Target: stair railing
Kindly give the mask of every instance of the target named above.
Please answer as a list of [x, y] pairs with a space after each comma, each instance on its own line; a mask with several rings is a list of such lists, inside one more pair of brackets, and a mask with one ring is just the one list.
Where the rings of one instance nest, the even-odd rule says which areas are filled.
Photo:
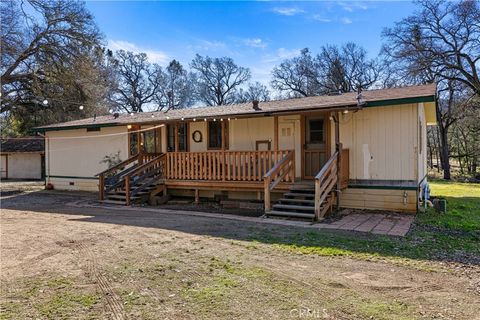
[[[122, 176], [124, 182], [125, 190], [126, 194], [125, 195], [126, 205], [130, 205], [131, 197], [136, 195], [146, 187], [160, 180], [165, 178], [166, 174], [166, 154], [161, 154], [138, 166], [133, 169]], [[133, 186], [135, 189], [131, 190]]]
[[294, 151], [290, 151], [266, 173], [263, 178], [264, 180], [264, 203], [265, 211], [271, 211], [271, 199], [270, 194], [273, 189], [282, 181], [289, 182], [294, 182], [295, 176], [295, 162]]
[[338, 162], [339, 154], [337, 150], [330, 158], [315, 177], [315, 197], [314, 204], [315, 220], [319, 220], [324, 216], [331, 205], [331, 201], [325, 206], [321, 208], [322, 204], [324, 203], [328, 196], [335, 187], [337, 183], [338, 179]]

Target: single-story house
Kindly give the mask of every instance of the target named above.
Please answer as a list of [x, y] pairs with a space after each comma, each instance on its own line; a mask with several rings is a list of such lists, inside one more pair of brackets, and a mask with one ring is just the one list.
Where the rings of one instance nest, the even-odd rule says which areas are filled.
[[5, 138], [0, 140], [0, 170], [2, 179], [14, 179], [39, 180], [44, 178], [44, 139], [41, 137], [23, 137], [19, 138]]
[[379, 209], [413, 212], [417, 209], [419, 186], [426, 176], [426, 125], [436, 124], [436, 84], [424, 85], [262, 102], [254, 101], [250, 103], [131, 114], [115, 114], [56, 124], [37, 128], [46, 138], [46, 155], [47, 181], [57, 189], [76, 190], [99, 190], [100, 200], [128, 204], [156, 194], [189, 196], [199, 198], [210, 197], [263, 201], [268, 215], [290, 216], [321, 219], [332, 207]]

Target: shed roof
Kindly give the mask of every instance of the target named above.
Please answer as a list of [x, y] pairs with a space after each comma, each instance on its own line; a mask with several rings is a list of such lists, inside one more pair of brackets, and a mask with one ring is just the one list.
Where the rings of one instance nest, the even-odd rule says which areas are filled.
[[[318, 96], [259, 102], [259, 109], [254, 109], [251, 102], [247, 103], [208, 107], [202, 107], [172, 110], [167, 112], [161, 111], [130, 114], [121, 114], [116, 118], [112, 115], [107, 115], [55, 124], [35, 128], [39, 131], [47, 131], [90, 127], [113, 126], [125, 124], [156, 123], [165, 121], [201, 118], [247, 116], [311, 110], [326, 110], [345, 107], [357, 107], [357, 92], [342, 93], [344, 94]], [[436, 87], [435, 83], [424, 85], [362, 91], [362, 100], [364, 107], [410, 103], [435, 101]]]
[[2, 138], [0, 141], [0, 152], [3, 153], [44, 153], [44, 138], [38, 137], [23, 137], [21, 138]]

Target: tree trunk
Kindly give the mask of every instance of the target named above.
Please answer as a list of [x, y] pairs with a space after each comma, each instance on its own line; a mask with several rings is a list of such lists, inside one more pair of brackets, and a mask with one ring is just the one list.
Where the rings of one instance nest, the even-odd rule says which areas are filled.
[[449, 180], [451, 179], [450, 167], [449, 158], [449, 154], [448, 133], [448, 128], [444, 128], [442, 124], [440, 122], [439, 126], [439, 130], [440, 150], [440, 158], [442, 166], [444, 179]]

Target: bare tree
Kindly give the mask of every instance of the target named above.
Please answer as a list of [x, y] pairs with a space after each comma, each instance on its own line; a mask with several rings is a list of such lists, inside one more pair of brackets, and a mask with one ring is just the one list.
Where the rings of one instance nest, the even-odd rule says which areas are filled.
[[230, 104], [235, 101], [236, 93], [240, 86], [248, 81], [251, 77], [249, 69], [237, 66], [232, 59], [227, 57], [217, 58], [204, 57], [197, 54], [191, 63], [191, 68], [195, 71], [197, 79], [197, 93], [199, 100], [208, 105], [212, 106]]
[[401, 69], [409, 76], [416, 76], [434, 72], [435, 80], [445, 79], [462, 83], [468, 87], [476, 94], [480, 95], [479, 63], [480, 59], [480, 12], [478, 2], [466, 0], [457, 2], [422, 0], [417, 2], [419, 10], [412, 15], [396, 23], [394, 27], [385, 29], [383, 35], [387, 42], [384, 47], [384, 53], [394, 61], [401, 64]]
[[379, 71], [377, 62], [368, 58], [366, 50], [351, 42], [344, 45], [340, 48], [335, 46], [327, 45], [322, 47], [320, 53], [316, 56], [315, 65], [317, 69], [319, 88], [321, 93], [335, 92], [338, 91], [345, 92], [356, 91], [359, 87], [366, 89], [372, 86], [379, 78]]
[[157, 75], [158, 89], [154, 99], [157, 106], [157, 110], [166, 110], [190, 107], [194, 102], [194, 76], [192, 73], [188, 73], [177, 60], [172, 60], [164, 70], [160, 67], [158, 67]]
[[273, 69], [272, 74], [273, 79], [271, 83], [273, 88], [282, 92], [286, 92], [293, 96], [311, 96], [319, 94], [319, 87], [317, 81], [318, 76], [314, 60], [308, 48], [304, 48], [301, 52], [299, 56], [290, 59], [286, 59]]
[[110, 98], [116, 108], [128, 112], [143, 112], [145, 108], [152, 104], [156, 96], [160, 82], [158, 80], [158, 72], [159, 68], [152, 66], [148, 61], [146, 53], [134, 54], [136, 53], [120, 50], [115, 53], [113, 62], [116, 76], [116, 85]]
[[272, 73], [273, 76], [272, 87], [277, 90], [289, 93], [294, 96], [310, 96], [326, 94], [339, 91], [344, 92], [354, 91], [359, 87], [366, 89], [374, 84], [379, 78], [379, 72], [377, 64], [374, 60], [368, 59], [366, 51], [362, 48], [353, 43], [348, 43], [341, 47], [333, 46], [329, 45], [322, 47], [320, 53], [314, 57], [307, 48], [302, 50], [299, 56], [283, 61], [279, 66], [275, 67]]
[[270, 93], [267, 87], [259, 82], [249, 83], [246, 89], [239, 89], [236, 99], [236, 103], [242, 103], [251, 102], [255, 100], [264, 102], [270, 100]]
[[71, 0], [53, 1], [30, 0], [21, 2], [11, 1], [2, 1], [0, 5], [1, 23], [1, 45], [2, 49], [1, 66], [1, 93], [2, 99], [0, 113], [11, 111], [16, 106], [28, 106], [35, 107], [35, 98], [43, 93], [34, 91], [35, 84], [47, 82], [57, 74], [73, 66], [79, 57], [83, 56], [99, 43], [101, 37], [92, 16], [85, 8], [83, 3]]

